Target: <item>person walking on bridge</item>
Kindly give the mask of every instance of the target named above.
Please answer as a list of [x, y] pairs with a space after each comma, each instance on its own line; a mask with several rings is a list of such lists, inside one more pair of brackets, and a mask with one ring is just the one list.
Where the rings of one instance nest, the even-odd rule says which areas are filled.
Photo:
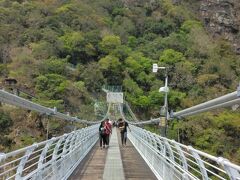
[[105, 123], [104, 127], [106, 131], [105, 130], [106, 134], [106, 147], [110, 146], [109, 145], [110, 137], [111, 132], [112, 134], [112, 125], [110, 123], [108, 117], [105, 121]]
[[118, 120], [119, 124], [118, 126], [120, 130], [121, 138], [122, 145], [123, 147], [126, 146], [127, 138], [127, 126], [129, 130], [131, 133], [131, 129], [129, 127], [128, 123], [121, 118]]
[[105, 121], [102, 121], [99, 127], [99, 134], [100, 146], [101, 150], [103, 146], [104, 149], [106, 144], [107, 144], [106, 139], [106, 130], [104, 126], [105, 126]]

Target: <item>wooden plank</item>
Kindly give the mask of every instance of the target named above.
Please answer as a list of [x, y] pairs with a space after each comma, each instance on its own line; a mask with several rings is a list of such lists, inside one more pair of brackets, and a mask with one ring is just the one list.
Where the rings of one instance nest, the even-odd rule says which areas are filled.
[[125, 179], [130, 180], [141, 180], [139, 179], [146, 180], [157, 180], [157, 179], [154, 174], [141, 156], [137, 151], [133, 145], [128, 139], [127, 141], [127, 145], [123, 147], [122, 148], [121, 141], [121, 136], [119, 132], [118, 134], [119, 142], [122, 159], [125, 176]]
[[[122, 147], [121, 143], [120, 134], [118, 131], [118, 142], [120, 150], [123, 167], [125, 179], [128, 180], [155, 180], [157, 179], [151, 170], [129, 140], [127, 141], [127, 145], [126, 147]], [[103, 179], [104, 169], [105, 166], [108, 149], [100, 149], [99, 147], [99, 143], [97, 143], [94, 147], [79, 165], [73, 173], [69, 178], [69, 180], [101, 180]]]
[[83, 160], [76, 169], [73, 173], [69, 178], [69, 180], [101, 180], [102, 178], [105, 164], [107, 152], [107, 149], [100, 149], [99, 144], [98, 142], [94, 147]]

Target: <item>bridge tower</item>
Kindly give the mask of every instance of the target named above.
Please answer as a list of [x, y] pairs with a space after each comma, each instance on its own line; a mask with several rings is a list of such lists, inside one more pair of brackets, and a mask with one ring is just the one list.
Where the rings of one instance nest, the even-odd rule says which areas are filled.
[[123, 109], [124, 98], [122, 90], [122, 86], [113, 86], [107, 85], [102, 88], [103, 91], [106, 92], [106, 98], [107, 102], [111, 108], [110, 109], [108, 117], [111, 119], [117, 120], [121, 115], [120, 116], [119, 108], [119, 104]]

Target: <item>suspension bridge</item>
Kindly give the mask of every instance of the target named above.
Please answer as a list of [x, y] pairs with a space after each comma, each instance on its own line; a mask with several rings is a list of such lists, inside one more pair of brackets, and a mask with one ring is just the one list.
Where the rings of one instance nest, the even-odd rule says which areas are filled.
[[[113, 102], [108, 104], [107, 112], [104, 118], [98, 121], [91, 121], [82, 119], [58, 112], [56, 108], [48, 108], [2, 90], [0, 90], [0, 99], [1, 103], [5, 103], [33, 111], [67, 121], [83, 123], [89, 126], [58, 137], [54, 137], [45, 141], [32, 144], [33, 145], [7, 153], [0, 153], [0, 179], [14, 179], [18, 180], [27, 179], [50, 179], [54, 180], [63, 179], [69, 179], [73, 180], [78, 179], [107, 179], [111, 180], [134, 179], [158, 179], [169, 180], [182, 179], [180, 180], [201, 179], [207, 180], [210, 179], [223, 179], [240, 180], [240, 166], [233, 163], [223, 157], [216, 157], [191, 147], [150, 132], [142, 128], [138, 125], [145, 124], [159, 123], [159, 118], [142, 121], [137, 120], [130, 108], [122, 99], [123, 93], [119, 92], [114, 92], [106, 90], [108, 102]], [[99, 134], [98, 130], [100, 122], [104, 119], [109, 117], [109, 111], [113, 111], [119, 117], [121, 117], [128, 122], [131, 130], [128, 134], [129, 142], [126, 147], [121, 147], [118, 132], [114, 127], [111, 137], [109, 149], [100, 149], [98, 145]], [[235, 106], [240, 104], [240, 90], [238, 90], [223, 96], [172, 114], [172, 118], [180, 118], [189, 116], [218, 108]], [[123, 110], [123, 104], [130, 112], [127, 115]]]

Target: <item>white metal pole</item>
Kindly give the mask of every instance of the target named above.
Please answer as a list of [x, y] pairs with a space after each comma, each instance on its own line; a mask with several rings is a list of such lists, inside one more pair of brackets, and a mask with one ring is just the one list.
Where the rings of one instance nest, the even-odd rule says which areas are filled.
[[163, 136], [166, 137], [167, 133], [167, 126], [168, 112], [168, 100], [167, 102], [168, 94], [168, 89], [167, 91], [168, 85], [168, 77], [167, 72], [166, 70], [165, 81], [165, 96], [164, 100], [165, 114], [165, 126], [161, 129], [163, 129]]

